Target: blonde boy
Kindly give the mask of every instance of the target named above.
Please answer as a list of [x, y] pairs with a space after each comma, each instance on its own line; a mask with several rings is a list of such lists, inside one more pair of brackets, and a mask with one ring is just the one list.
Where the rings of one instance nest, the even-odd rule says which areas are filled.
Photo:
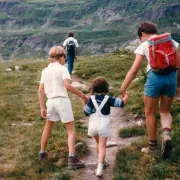
[[[69, 148], [68, 167], [70, 169], [74, 169], [83, 168], [84, 164], [75, 158], [75, 134], [74, 119], [70, 100], [68, 96], [67, 89], [73, 93], [82, 98], [85, 103], [87, 101], [87, 97], [81, 92], [75, 88], [70, 84], [71, 77], [66, 67], [64, 66], [66, 57], [64, 49], [60, 46], [55, 46], [50, 49], [49, 53], [50, 59], [50, 64], [42, 72], [40, 84], [38, 93], [40, 105], [41, 112], [41, 116], [45, 119], [47, 119], [46, 122], [43, 133], [42, 132], [41, 144], [40, 159], [43, 160], [47, 158], [47, 154], [45, 151], [48, 141], [51, 132], [53, 128], [54, 122], [60, 121], [65, 124], [68, 135], [68, 148]], [[44, 102], [44, 93], [47, 98], [47, 110], [46, 110]]]

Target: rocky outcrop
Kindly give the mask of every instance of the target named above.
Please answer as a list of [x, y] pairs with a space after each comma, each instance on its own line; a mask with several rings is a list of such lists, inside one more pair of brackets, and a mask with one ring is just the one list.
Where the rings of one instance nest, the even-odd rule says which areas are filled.
[[127, 44], [129, 45], [126, 45], [124, 49], [131, 52], [134, 52], [140, 43], [141, 43], [139, 39], [136, 39], [131, 41]]
[[159, 19], [161, 19], [166, 18], [168, 22], [169, 17], [170, 18], [178, 18], [176, 17], [180, 16], [180, 3], [175, 4], [166, 6], [165, 5], [157, 9], [156, 8], [148, 10], [149, 11], [143, 12], [141, 13], [136, 16], [134, 17], [136, 17], [140, 20], [148, 20], [146, 19], [153, 21]]
[[80, 46], [79, 51], [80, 55], [110, 53], [122, 47], [126, 44], [126, 49], [133, 51], [135, 46], [127, 43], [136, 37], [137, 24], [142, 21], [149, 20], [159, 22], [159, 27], [160, 31], [167, 30], [175, 35], [176, 40], [179, 41], [180, 32], [178, 31], [180, 16], [180, 4], [179, 0], [173, 0], [173, 3], [167, 3], [170, 1], [158, 0], [160, 1], [153, 0], [135, 1], [129, 0], [125, 1], [109, 0], [105, 0], [91, 1], [87, 0], [75, 1], [71, 0], [67, 1], [53, 1], [47, 0], [42, 3], [35, 1], [7, 0], [0, 1], [1, 14], [0, 19], [0, 60], [5, 59], [13, 59], [17, 57], [21, 57], [26, 58], [34, 56], [35, 57], [46, 57], [51, 46], [56, 45], [61, 45], [66, 37], [69, 30], [75, 32], [77, 38]]

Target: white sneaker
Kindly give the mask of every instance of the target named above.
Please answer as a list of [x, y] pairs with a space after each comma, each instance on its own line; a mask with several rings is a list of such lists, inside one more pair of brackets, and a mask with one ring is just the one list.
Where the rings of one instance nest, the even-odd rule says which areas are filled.
[[96, 172], [96, 176], [101, 178], [103, 175], [103, 169], [97, 168]]

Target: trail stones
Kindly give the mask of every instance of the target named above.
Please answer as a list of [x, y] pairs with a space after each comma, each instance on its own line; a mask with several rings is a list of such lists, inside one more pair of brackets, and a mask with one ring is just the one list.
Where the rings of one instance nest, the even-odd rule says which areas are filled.
[[80, 154], [80, 156], [86, 152], [87, 152], [87, 145], [85, 143], [79, 142], [75, 145], [76, 151], [78, 154], [79, 156]]
[[5, 72], [11, 72], [13, 70], [11, 68], [7, 68], [6, 70], [5, 68]]
[[19, 66], [15, 66], [15, 71], [19, 71], [20, 69], [20, 67]]
[[117, 143], [115, 142], [109, 142], [111, 141], [107, 142], [106, 147], [107, 148], [113, 147], [117, 146]]
[[77, 82], [72, 82], [71, 85], [76, 88], [82, 91], [88, 91], [89, 89], [87, 86], [81, 83]]

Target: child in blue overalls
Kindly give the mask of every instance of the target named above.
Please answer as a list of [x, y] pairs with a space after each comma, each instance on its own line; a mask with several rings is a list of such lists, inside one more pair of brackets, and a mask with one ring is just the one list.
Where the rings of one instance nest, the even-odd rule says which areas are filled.
[[96, 176], [98, 177], [102, 177], [103, 173], [103, 169], [105, 164], [106, 146], [107, 138], [109, 137], [110, 133], [110, 120], [109, 116], [110, 112], [110, 107], [119, 107], [123, 108], [124, 106], [128, 101], [128, 96], [127, 92], [126, 95], [121, 99], [106, 95], [109, 93], [109, 85], [105, 78], [101, 77], [97, 77], [99, 78], [94, 79], [91, 86], [91, 96], [88, 101], [86, 105], [84, 107], [84, 112], [86, 116], [89, 116], [89, 118], [88, 135], [94, 138], [96, 141], [98, 157], [98, 164], [96, 172]]

